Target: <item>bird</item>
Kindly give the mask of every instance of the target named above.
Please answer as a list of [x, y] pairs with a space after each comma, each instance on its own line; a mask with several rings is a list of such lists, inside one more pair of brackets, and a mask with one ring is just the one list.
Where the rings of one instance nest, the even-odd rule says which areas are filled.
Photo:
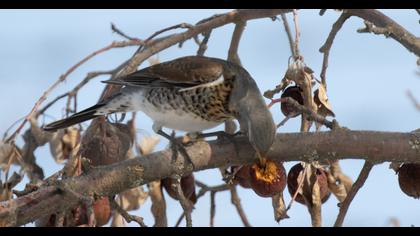
[[193, 132], [201, 132], [217, 126], [231, 119], [237, 119], [240, 126], [240, 133], [247, 135], [252, 146], [259, 155], [264, 155], [268, 152], [274, 141], [276, 128], [272, 115], [267, 106], [255, 81], [244, 67], [223, 59], [201, 56], [186, 56], [150, 66], [119, 78], [103, 81], [107, 84], [123, 85], [120, 91], [103, 101], [72, 115], [67, 118], [50, 123], [42, 127], [46, 131], [54, 131], [98, 117], [120, 112], [124, 113], [129, 112], [141, 111], [153, 120], [152, 130], [175, 143], [174, 138], [163, 131], [163, 127], [178, 131]]

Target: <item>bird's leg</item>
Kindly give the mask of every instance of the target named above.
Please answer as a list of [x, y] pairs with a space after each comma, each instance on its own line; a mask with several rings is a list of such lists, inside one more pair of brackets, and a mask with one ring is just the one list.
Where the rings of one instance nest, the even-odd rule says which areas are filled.
[[193, 137], [190, 137], [194, 140], [187, 143], [192, 144], [195, 140], [205, 138], [217, 136], [218, 140], [227, 140], [233, 143], [235, 149], [236, 155], [239, 155], [239, 147], [235, 139], [236, 136], [244, 135], [245, 134], [241, 131], [239, 131], [233, 134], [230, 134], [224, 131], [218, 131], [214, 132], [204, 133], [199, 133]]
[[[234, 144], [235, 152], [238, 157], [239, 153], [239, 146], [236, 141], [235, 138], [236, 136], [245, 135], [245, 133], [241, 131], [239, 131], [233, 134], [228, 133], [224, 131], [215, 131], [217, 132], [202, 133], [198, 133], [194, 136], [190, 135], [190, 137], [192, 140], [187, 143], [191, 144], [195, 141], [202, 138], [214, 137], [215, 136], [220, 140], [227, 140]], [[237, 168], [231, 173], [226, 170], [225, 171], [225, 175], [223, 179], [226, 183], [231, 184], [236, 174], [242, 167], [243, 166], [240, 166]]]
[[243, 165], [239, 166], [238, 166], [235, 168], [230, 172], [226, 169], [224, 174], [223, 181], [224, 181], [228, 184], [233, 184], [233, 179], [234, 179], [236, 175], [243, 166]]
[[159, 129], [156, 133], [162, 136], [170, 141], [173, 157], [172, 161], [175, 162], [177, 156], [178, 150], [192, 165], [194, 169], [194, 164], [191, 159], [186, 150], [183, 143], [179, 140], [175, 138], [174, 133], [172, 134], [174, 135], [170, 135]]

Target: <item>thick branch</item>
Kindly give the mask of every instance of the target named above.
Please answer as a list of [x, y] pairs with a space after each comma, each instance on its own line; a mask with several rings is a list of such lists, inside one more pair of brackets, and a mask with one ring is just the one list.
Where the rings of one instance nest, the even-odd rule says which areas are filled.
[[420, 39], [408, 31], [393, 20], [379, 11], [372, 9], [346, 9], [345, 12], [352, 15], [359, 17], [374, 24], [375, 26], [380, 28], [384, 28], [386, 31], [385, 35], [390, 37], [397, 41], [407, 49], [411, 52], [415, 54], [420, 57]]
[[[348, 159], [366, 159], [373, 163], [388, 161], [413, 162], [420, 163], [420, 139], [413, 133], [361, 131], [348, 131], [344, 129], [328, 132], [306, 133], [292, 133], [278, 134], [275, 142], [271, 150], [268, 154], [268, 158], [280, 161], [298, 161]], [[153, 181], [171, 176], [174, 170], [171, 165], [172, 156], [170, 150], [164, 150], [137, 158], [131, 159], [107, 166], [95, 167], [83, 175], [62, 180], [61, 184], [78, 193], [86, 196], [93, 193], [100, 196], [109, 196]], [[0, 224], [11, 226], [26, 224], [46, 215], [65, 210], [76, 205], [79, 201], [54, 187], [50, 186], [18, 198], [0, 203]], [[204, 142], [198, 142], [187, 149], [195, 167], [195, 171], [231, 165], [239, 165], [253, 163], [255, 156], [254, 150], [249, 143], [247, 137], [235, 137], [240, 155], [236, 156], [234, 144], [216, 141]], [[183, 162], [188, 165], [188, 160]]]

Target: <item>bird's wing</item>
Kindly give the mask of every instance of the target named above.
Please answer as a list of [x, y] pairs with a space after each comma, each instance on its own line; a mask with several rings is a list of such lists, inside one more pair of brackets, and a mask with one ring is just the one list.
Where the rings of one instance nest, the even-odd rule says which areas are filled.
[[105, 83], [132, 86], [157, 87], [177, 87], [185, 90], [199, 86], [213, 85], [217, 83], [223, 82], [223, 62], [217, 59], [197, 56], [189, 56], [154, 65], [138, 71], [116, 80], [102, 81]]

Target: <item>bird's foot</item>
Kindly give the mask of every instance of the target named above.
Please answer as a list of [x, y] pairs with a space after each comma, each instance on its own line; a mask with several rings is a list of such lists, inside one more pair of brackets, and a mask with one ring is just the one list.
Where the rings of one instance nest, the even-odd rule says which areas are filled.
[[225, 170], [223, 177], [223, 181], [225, 181], [225, 183], [229, 184], [233, 184], [233, 181], [235, 177], [238, 172], [243, 166], [243, 165], [239, 166], [234, 167], [236, 168], [231, 168], [231, 172], [226, 169]]
[[187, 152], [185, 148], [185, 146], [189, 146], [185, 144], [180, 140], [175, 137], [175, 133], [172, 133], [172, 135], [167, 134], [161, 130], [158, 130], [157, 134], [158, 134], [164, 137], [170, 141], [170, 145], [172, 152], [172, 162], [176, 162], [178, 154], [178, 152], [191, 164], [193, 168], [195, 168], [194, 164], [191, 158]]
[[218, 141], [223, 142], [227, 142], [225, 141], [232, 143], [234, 146], [236, 155], [239, 155], [239, 146], [236, 140], [234, 139], [236, 138], [234, 137], [246, 135], [241, 131], [239, 131], [233, 134], [228, 133], [223, 131], [218, 131], [214, 132], [198, 134], [198, 137], [201, 138], [213, 137], [216, 136]]

